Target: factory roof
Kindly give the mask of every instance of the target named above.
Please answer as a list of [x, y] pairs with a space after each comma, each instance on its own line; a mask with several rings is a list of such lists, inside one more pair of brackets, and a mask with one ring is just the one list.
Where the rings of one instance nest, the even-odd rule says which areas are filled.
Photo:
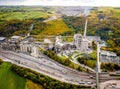
[[22, 37], [20, 36], [13, 36], [10, 38], [14, 39], [18, 39]]
[[102, 49], [101, 53], [102, 55], [113, 56], [117, 56], [116, 53], [109, 51], [103, 51]]
[[44, 43], [54, 43], [49, 39], [44, 39]]
[[0, 37], [0, 41], [2, 41], [6, 39], [6, 37]]

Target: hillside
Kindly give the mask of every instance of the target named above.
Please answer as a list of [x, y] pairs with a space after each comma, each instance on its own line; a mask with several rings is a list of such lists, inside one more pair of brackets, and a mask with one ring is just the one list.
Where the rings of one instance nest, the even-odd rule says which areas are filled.
[[[38, 33], [36, 37], [39, 38], [40, 38], [47, 35], [59, 35], [72, 29], [69, 29], [62, 19], [57, 19], [59, 20], [54, 20], [47, 22], [47, 24], [44, 28], [44, 30], [40, 33]], [[37, 30], [32, 30], [34, 31], [38, 30], [36, 29]]]

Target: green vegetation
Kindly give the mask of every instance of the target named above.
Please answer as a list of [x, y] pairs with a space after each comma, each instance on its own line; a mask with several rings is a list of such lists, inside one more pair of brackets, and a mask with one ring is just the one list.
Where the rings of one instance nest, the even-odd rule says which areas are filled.
[[6, 36], [19, 35], [23, 36], [27, 34], [29, 31], [31, 24], [35, 23], [34, 24], [34, 27], [32, 31], [31, 30], [31, 35], [36, 35], [33, 37], [40, 38], [41, 38], [47, 35], [58, 35], [65, 32], [69, 30], [69, 29], [66, 25], [62, 19], [59, 19], [55, 21], [50, 21], [46, 23], [40, 21], [32, 20], [23, 20], [25, 21], [21, 20], [12, 20], [4, 22], [2, 23], [4, 24], [0, 24], [0, 35], [2, 36]]
[[17, 34], [22, 35], [23, 35], [27, 34], [32, 23], [32, 21], [27, 21], [29, 20], [24, 21], [20, 20], [9, 20], [11, 21], [3, 22], [3, 24], [0, 24], [0, 35], [2, 36], [6, 36], [19, 35]]
[[[12, 64], [11, 63], [3, 62], [0, 66], [0, 89], [43, 89], [41, 85], [33, 82], [24, 78], [19, 76], [19, 75], [15, 73], [11, 70]], [[0, 61], [1, 63], [1, 59]]]
[[91, 87], [90, 86], [86, 86], [78, 85], [70, 84], [62, 82], [59, 81], [51, 78], [42, 74], [40, 74], [34, 71], [27, 68], [21, 67], [14, 64], [9, 63], [5, 62], [3, 62], [1, 66], [0, 64], [0, 89], [91, 89]]
[[120, 70], [120, 65], [119, 64], [109, 63], [101, 63], [101, 69], [106, 72], [107, 71], [115, 71]]
[[39, 84], [43, 85], [43, 88], [46, 89], [86, 89], [84, 88], [88, 89], [92, 88], [90, 86], [86, 86], [74, 85], [62, 82], [59, 81], [51, 78], [47, 76], [45, 76], [34, 71], [27, 68], [24, 68], [16, 65], [12, 65], [12, 71], [13, 71], [19, 75], [26, 78], [31, 80]]
[[21, 6], [15, 7], [10, 6], [12, 7], [8, 6], [9, 7], [2, 7], [1, 5], [0, 12], [0, 20], [3, 21], [7, 21], [15, 19], [23, 20], [39, 18], [44, 17], [42, 18], [47, 18], [52, 15], [53, 11], [53, 9], [52, 8], [40, 7], [23, 7], [25, 6], [19, 7]]
[[43, 89], [43, 87], [39, 84], [35, 83], [30, 80], [27, 80], [26, 85], [26, 89]]
[[76, 59], [79, 61], [77, 62], [81, 62], [80, 63], [88, 66], [94, 69], [96, 66], [96, 60], [87, 59], [86, 57], [80, 57]]
[[[70, 30], [67, 26], [62, 19], [57, 19], [59, 20], [55, 20], [49, 21], [46, 23], [47, 25], [43, 27], [44, 29], [45, 30], [40, 33], [37, 34], [39, 35], [35, 37], [40, 38], [47, 35], [49, 36], [50, 35], [59, 35]], [[32, 30], [35, 31], [37, 30]]]
[[81, 33], [82, 34], [84, 30], [85, 17], [78, 17], [68, 16], [64, 16], [63, 19], [64, 21], [70, 29], [74, 29], [71, 31], [69, 31], [62, 34], [63, 35], [73, 35], [75, 33]]
[[0, 58], [0, 66], [3, 62]]
[[96, 44], [94, 42], [92, 43], [93, 49], [92, 53], [88, 54], [84, 54], [84, 53], [80, 56], [77, 57], [77, 61], [81, 63], [82, 64], [86, 65], [94, 69], [96, 66], [97, 54], [96, 50], [97, 50]]
[[19, 76], [12, 71], [10, 69], [12, 65], [13, 64], [8, 63], [4, 63], [6, 62], [2, 63], [2, 65], [0, 65], [0, 89], [25, 89], [26, 81], [26, 79]]
[[44, 51], [44, 54], [56, 61], [64, 65], [75, 69], [81, 71], [87, 71], [85, 70], [81, 67], [78, 65], [71, 62], [70, 59], [66, 58], [60, 57], [58, 55], [51, 51]]
[[[97, 10], [92, 10], [89, 16], [88, 17], [88, 24], [87, 35], [91, 35], [100, 36], [102, 40], [104, 40], [108, 43], [108, 47], [103, 49], [106, 50], [110, 50], [117, 53], [117, 55], [120, 55], [120, 29], [119, 31], [120, 25], [119, 26], [120, 22], [120, 9], [118, 8], [109, 8], [101, 7], [99, 8], [95, 9]], [[75, 33], [79, 33], [83, 34], [85, 19], [85, 17], [81, 17], [65, 16], [63, 18], [65, 23], [69, 26], [68, 27], [73, 29], [73, 31], [69, 31], [62, 34], [64, 35], [73, 35]]]

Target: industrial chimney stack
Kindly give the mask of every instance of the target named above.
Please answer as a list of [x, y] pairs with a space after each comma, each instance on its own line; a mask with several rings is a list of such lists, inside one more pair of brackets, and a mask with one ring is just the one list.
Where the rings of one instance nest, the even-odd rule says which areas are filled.
[[84, 31], [84, 37], [83, 35], [84, 39], [86, 37], [87, 27], [88, 20], [86, 16], [86, 19]]

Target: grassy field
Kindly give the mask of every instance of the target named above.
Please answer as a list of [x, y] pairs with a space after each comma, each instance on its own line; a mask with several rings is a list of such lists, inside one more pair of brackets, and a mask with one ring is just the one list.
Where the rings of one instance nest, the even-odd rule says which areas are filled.
[[30, 19], [39, 18], [43, 17], [44, 18], [48, 18], [48, 17], [53, 15], [54, 12], [53, 11], [51, 8], [47, 10], [46, 8], [42, 7], [1, 7], [0, 10], [0, 20], [3, 21], [7, 21], [15, 19], [21, 19], [19, 20]]
[[47, 18], [52, 15], [47, 13], [41, 12], [9, 12], [7, 13], [0, 13], [0, 18], [1, 20], [5, 20], [10, 21], [8, 20], [18, 19], [22, 20], [27, 19], [40, 18], [42, 17]]
[[10, 70], [10, 69], [12, 65], [13, 64], [4, 62], [1, 66], [0, 64], [0, 89], [43, 89], [42, 86], [39, 85], [34, 83], [31, 81], [21, 77], [16, 74]]
[[20, 77], [14, 73], [10, 70], [11, 64], [9, 63], [3, 63], [0, 67], [0, 89], [25, 89], [26, 83], [26, 79], [22, 78], [23, 77]]

